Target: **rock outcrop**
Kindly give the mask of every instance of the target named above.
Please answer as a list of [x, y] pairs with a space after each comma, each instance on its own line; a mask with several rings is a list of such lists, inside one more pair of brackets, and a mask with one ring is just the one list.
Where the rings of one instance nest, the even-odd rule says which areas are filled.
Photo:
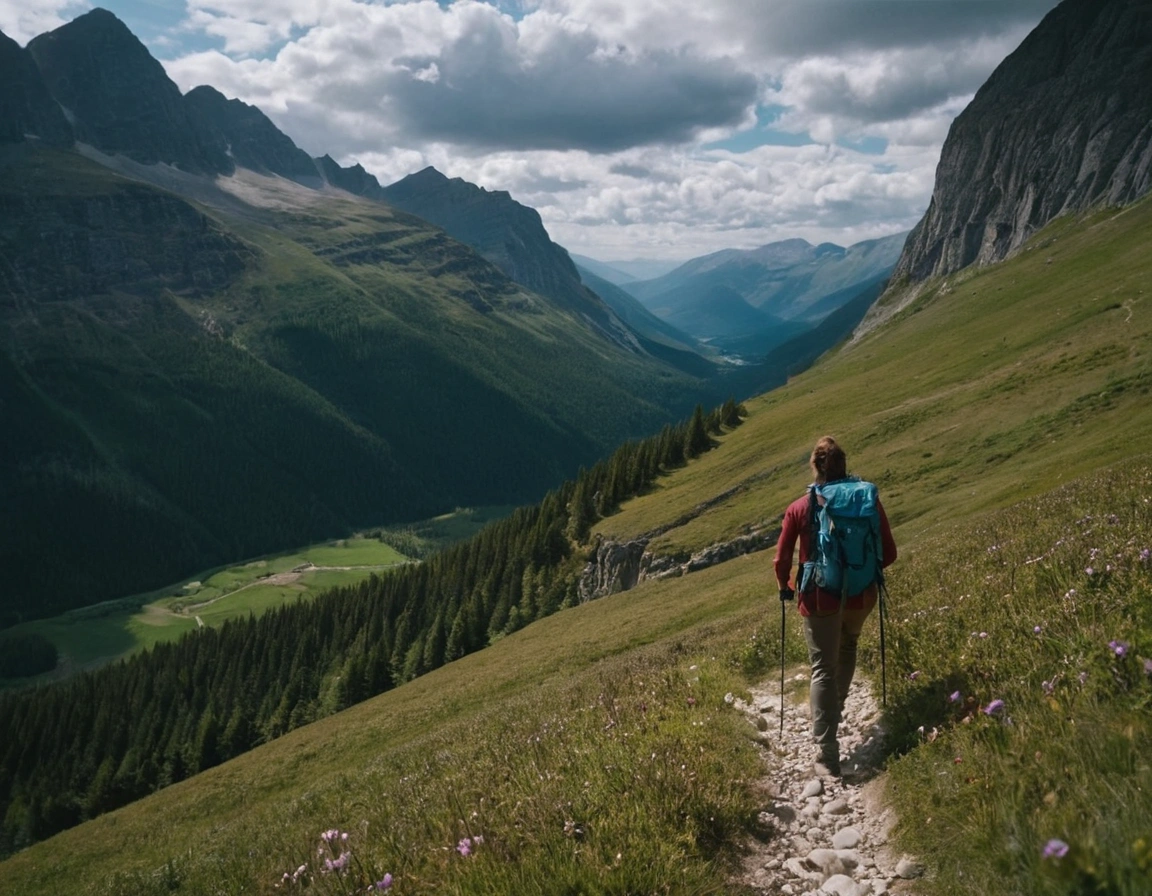
[[582, 603], [615, 593], [629, 590], [645, 580], [677, 577], [711, 567], [743, 555], [765, 549], [775, 544], [779, 536], [779, 528], [756, 530], [726, 541], [711, 545], [686, 557], [653, 554], [646, 550], [653, 534], [623, 542], [607, 539], [598, 542], [581, 576], [578, 588]]
[[307, 186], [318, 187], [322, 180], [313, 159], [273, 124], [261, 110], [236, 99], [229, 99], [213, 87], [204, 85], [195, 88], [184, 95], [184, 102], [199, 130], [208, 135], [212, 145], [224, 144], [235, 164], [259, 173], [279, 175]]
[[49, 93], [32, 56], [0, 31], [0, 144], [22, 142], [29, 137], [33, 137], [48, 145], [68, 148], [73, 142], [72, 130], [60, 108]]
[[359, 163], [346, 168], [342, 167], [327, 154], [313, 160], [326, 181], [333, 186], [355, 195], [373, 199], [383, 199], [383, 190], [376, 177], [367, 172]]
[[1123, 205], [1152, 190], [1152, 7], [1144, 0], [1067, 0], [1048, 14], [1014, 53], [1001, 63], [952, 126], [942, 152], [930, 207], [910, 236], [893, 275], [893, 282], [913, 282], [950, 273], [971, 264], [990, 264], [1004, 259], [1047, 223], [1062, 214], [1084, 210], [1098, 204]]
[[229, 174], [235, 169], [223, 144], [211, 140], [196, 127], [179, 90], [158, 61], [118, 18], [106, 10], [96, 9], [63, 26], [33, 39], [27, 46], [51, 95], [63, 108], [74, 129], [76, 139], [109, 154], [120, 154], [145, 164], [168, 163], [190, 172], [209, 174]]

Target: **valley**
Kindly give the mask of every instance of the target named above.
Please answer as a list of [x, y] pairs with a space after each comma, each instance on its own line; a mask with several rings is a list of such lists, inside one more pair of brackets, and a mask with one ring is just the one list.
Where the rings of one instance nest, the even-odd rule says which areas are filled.
[[[243, 893], [585, 893], [1144, 896], [1152, 869], [1152, 608], [1152, 8], [1143, 0], [1054, 0], [1043, 10], [920, 4], [898, 24], [862, 5], [818, 53], [812, 36], [766, 9], [771, 39], [719, 7], [677, 23], [644, 6], [611, 26], [567, 3], [512, 12], [488, 3], [359, 5], [356, 41], [332, 43], [340, 15], [231, 33], [239, 18], [179, 25], [216, 47], [159, 61], [151, 48], [112, 12], [98, 8], [49, 29], [0, 39], [0, 670], [0, 746], [0, 896]], [[828, 432], [848, 451], [847, 471], [877, 484], [899, 549], [882, 606], [865, 623], [854, 695], [842, 755], [815, 767], [807, 629], [772, 571], [784, 508], [805, 490], [813, 441]], [[259, 108], [207, 85], [176, 84], [208, 70], [311, 135], [306, 152]], [[555, 242], [544, 220], [602, 258], [686, 257], [609, 264]], [[353, 56], [376, 81], [338, 82]], [[875, 822], [841, 838], [865, 801]], [[797, 6], [796, 22], [833, 24]], [[644, 103], [612, 105], [639, 85]]]

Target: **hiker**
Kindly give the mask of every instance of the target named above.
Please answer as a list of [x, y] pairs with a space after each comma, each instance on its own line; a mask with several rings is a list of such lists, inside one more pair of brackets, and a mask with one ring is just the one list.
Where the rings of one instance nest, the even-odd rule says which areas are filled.
[[[838, 727], [855, 669], [858, 642], [865, 620], [877, 602], [882, 569], [896, 560], [897, 550], [886, 515], [876, 496], [875, 487], [847, 475], [846, 454], [831, 436], [825, 436], [816, 443], [809, 461], [815, 481], [806, 494], [789, 505], [784, 515], [774, 566], [782, 603], [797, 596], [789, 582], [793, 564], [793, 550], [799, 541], [798, 610], [801, 615], [812, 668], [810, 699], [813, 738], [817, 747], [816, 774], [840, 777]], [[811, 580], [817, 579], [826, 584], [824, 576], [811, 574], [821, 560], [812, 540], [823, 540], [813, 520], [813, 507], [822, 506], [838, 492], [852, 492], [870, 511], [868, 522], [875, 529], [875, 516], [879, 517], [880, 550], [870, 546], [873, 557], [869, 571], [846, 574], [837, 590], [827, 590]], [[847, 590], [860, 581], [872, 582], [855, 590]], [[816, 518], [824, 516], [817, 508]]]

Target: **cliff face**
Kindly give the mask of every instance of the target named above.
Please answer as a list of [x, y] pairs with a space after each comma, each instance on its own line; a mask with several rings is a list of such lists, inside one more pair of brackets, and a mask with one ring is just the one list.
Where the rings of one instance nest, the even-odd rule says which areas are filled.
[[309, 186], [319, 185], [321, 178], [311, 157], [275, 126], [262, 111], [237, 99], [228, 99], [212, 86], [200, 86], [190, 91], [183, 98], [194, 122], [216, 142], [224, 144], [236, 165], [261, 173], [278, 175]]
[[177, 86], [169, 79], [162, 66], [117, 17], [98, 8], [53, 31], [34, 38], [27, 46], [51, 95], [67, 112], [77, 139], [109, 154], [121, 154], [145, 164], [164, 162], [194, 173], [230, 174], [234, 169], [224, 146], [209, 139], [195, 126]]
[[1127, 204], [1152, 189], [1152, 5], [1145, 0], [1067, 0], [1051, 12], [996, 70], [952, 126], [941, 155], [933, 196], [927, 213], [910, 235], [892, 278], [916, 281], [949, 273], [973, 263], [989, 264], [1003, 259], [1054, 218], [1099, 204]]
[[0, 143], [22, 142], [29, 134], [50, 145], [68, 148], [73, 142], [72, 131], [63, 113], [50, 95], [30, 54], [0, 31]]

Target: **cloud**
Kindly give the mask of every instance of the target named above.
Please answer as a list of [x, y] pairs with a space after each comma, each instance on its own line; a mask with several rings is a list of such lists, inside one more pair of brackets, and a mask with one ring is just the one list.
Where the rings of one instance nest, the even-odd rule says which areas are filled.
[[25, 0], [0, 0], [0, 31], [23, 46], [33, 38], [47, 31], [53, 30], [89, 10], [91, 4], [82, 0], [74, 0], [41, 2]]
[[[302, 124], [320, 127], [310, 116], [326, 116], [335, 106], [352, 127], [343, 149], [362, 152], [382, 139], [441, 141], [482, 148], [569, 149], [609, 152], [636, 145], [689, 142], [708, 129], [736, 125], [746, 118], [760, 91], [757, 77], [728, 58], [700, 55], [688, 49], [629, 49], [604, 42], [592, 28], [540, 12], [519, 22], [486, 3], [462, 2], [445, 9], [430, 1], [377, 7], [345, 2], [339, 21], [321, 21], [279, 53], [265, 72], [278, 80], [277, 90], [290, 96]], [[286, 36], [286, 30], [197, 9], [186, 24], [224, 37], [225, 53], [214, 58], [201, 54], [172, 62], [168, 68], [183, 88], [211, 74], [219, 78], [228, 53], [245, 55]], [[240, 69], [245, 77], [227, 78], [252, 102], [251, 69]], [[368, 117], [386, 126], [366, 127], [362, 141], [354, 138]]]
[[[311, 155], [329, 153], [346, 165], [357, 160], [387, 184], [429, 164], [538, 208], [554, 238], [587, 255], [681, 257], [728, 246], [753, 246], [792, 236], [847, 243], [911, 228], [928, 204], [940, 148], [952, 120], [994, 68], [1056, 0], [763, 0], [751, 15], [747, 0], [540, 0], [369, 3], [358, 0], [192, 0], [183, 28], [214, 36], [219, 49], [172, 58], [165, 66], [183, 90], [204, 82], [258, 106]], [[713, 142], [745, 151], [707, 149]]]

